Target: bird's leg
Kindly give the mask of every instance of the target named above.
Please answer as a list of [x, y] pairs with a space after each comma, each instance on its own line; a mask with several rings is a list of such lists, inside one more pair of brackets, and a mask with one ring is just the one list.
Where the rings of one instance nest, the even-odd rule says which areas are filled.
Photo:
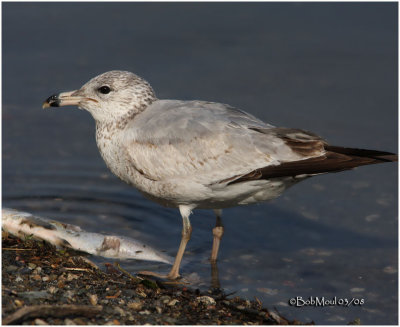
[[181, 241], [173, 266], [170, 271], [167, 277], [170, 279], [175, 279], [179, 277], [179, 270], [182, 258], [187, 244], [191, 237], [192, 229], [189, 218], [191, 211], [193, 207], [182, 205], [179, 208], [183, 221], [182, 237]]
[[213, 235], [213, 243], [211, 255], [210, 259], [211, 263], [215, 263], [217, 259], [220, 243], [221, 240], [224, 232], [224, 228], [222, 222], [221, 216], [222, 214], [222, 210], [220, 209], [215, 209], [214, 211], [216, 215], [216, 226], [212, 229]]
[[217, 257], [220, 243], [224, 230], [221, 217], [222, 215], [222, 209], [215, 209], [214, 212], [216, 215], [216, 225], [213, 229], [213, 243], [211, 255], [210, 259], [211, 263], [211, 286], [213, 292], [220, 290], [220, 286], [218, 269], [217, 264]]

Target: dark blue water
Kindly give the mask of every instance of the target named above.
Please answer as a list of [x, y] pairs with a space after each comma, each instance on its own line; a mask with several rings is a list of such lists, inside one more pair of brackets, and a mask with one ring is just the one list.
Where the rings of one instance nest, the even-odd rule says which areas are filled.
[[[88, 113], [70, 107], [44, 111], [40, 108], [43, 100], [54, 93], [78, 88], [94, 75], [113, 69], [129, 70], [147, 79], [153, 86], [159, 98], [198, 99], [228, 103], [245, 110], [274, 125], [301, 128], [318, 133], [332, 144], [397, 152], [397, 71], [397, 3], [209, 3], [149, 4], [135, 3], [3, 3], [3, 144], [3, 205], [76, 224], [87, 230], [125, 235], [140, 239], [173, 256], [178, 248], [181, 230], [181, 219], [177, 210], [164, 208], [144, 199], [136, 190], [122, 183], [108, 171], [99, 154], [94, 139], [94, 124]], [[364, 324], [397, 324], [398, 271], [397, 163], [357, 168], [353, 171], [315, 177], [295, 186], [278, 199], [265, 204], [233, 208], [224, 211], [225, 232], [218, 264], [221, 286], [227, 291], [252, 299], [257, 296], [268, 309], [275, 307], [286, 317], [323, 324], [345, 324], [357, 318]], [[212, 212], [197, 210], [191, 218], [194, 229], [181, 272], [193, 280], [196, 287], [209, 288], [211, 279], [209, 262], [214, 218]], [[295, 308], [288, 305], [289, 299], [296, 296], [309, 297], [364, 299], [364, 305]], [[123, 260], [122, 265], [133, 273], [142, 268], [168, 271], [167, 265]]]

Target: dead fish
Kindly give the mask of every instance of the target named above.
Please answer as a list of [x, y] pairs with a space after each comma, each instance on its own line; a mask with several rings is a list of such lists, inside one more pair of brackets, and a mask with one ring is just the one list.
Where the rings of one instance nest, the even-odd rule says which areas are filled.
[[173, 260], [167, 255], [154, 249], [149, 246], [131, 238], [113, 235], [104, 235], [97, 233], [87, 232], [76, 226], [41, 217], [12, 209], [2, 208], [2, 229], [11, 234], [19, 237], [29, 235], [42, 239], [58, 247], [65, 247], [108, 258], [128, 259], [132, 259], [161, 262], [171, 264]]

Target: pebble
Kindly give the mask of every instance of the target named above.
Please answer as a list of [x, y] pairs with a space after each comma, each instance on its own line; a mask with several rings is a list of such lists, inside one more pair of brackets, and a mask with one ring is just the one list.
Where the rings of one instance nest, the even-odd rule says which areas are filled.
[[108, 321], [103, 325], [114, 325], [114, 321]]
[[271, 311], [270, 310], [269, 314], [279, 325], [281, 321], [281, 319], [275, 312]]
[[42, 281], [46, 282], [50, 280], [50, 277], [48, 276], [44, 276], [42, 279]]
[[41, 276], [36, 274], [34, 275], [33, 275], [30, 277], [34, 280], [38, 281], [42, 280]]
[[15, 282], [22, 282], [23, 280], [23, 278], [19, 275], [17, 275], [16, 279], [15, 277]]
[[83, 320], [85, 319], [80, 318], [76, 318], [72, 320], [74, 321], [76, 325], [87, 325], [87, 323]]
[[41, 319], [38, 318], [34, 320], [34, 324], [37, 325], [48, 325], [48, 323]]
[[48, 288], [48, 292], [51, 294], [55, 294], [58, 290], [59, 289], [53, 286], [51, 286]]
[[32, 270], [33, 270], [38, 266], [36, 264], [32, 263], [28, 263], [28, 268]]
[[76, 325], [74, 321], [72, 319], [66, 318], [64, 321], [65, 325]]
[[127, 307], [130, 309], [135, 310], [137, 311], [142, 309], [142, 303], [140, 302], [131, 302], [127, 304]]
[[23, 306], [24, 302], [17, 299], [13, 302], [15, 303], [17, 307], [19, 307]]
[[4, 270], [8, 273], [13, 272], [17, 270], [18, 268], [18, 267], [14, 265], [10, 265]]
[[21, 274], [29, 274], [31, 273], [31, 269], [27, 267], [23, 267], [20, 271]]
[[169, 303], [168, 301], [168, 306], [172, 306], [176, 305], [177, 302], [178, 304], [179, 300], [175, 299], [172, 299]]
[[196, 300], [197, 302], [202, 303], [208, 305], [214, 305], [216, 304], [216, 300], [215, 302], [214, 298], [207, 296], [199, 296], [201, 297], [197, 297]]
[[136, 292], [132, 289], [128, 289], [124, 291], [124, 292], [126, 296], [126, 297], [131, 298], [133, 298], [136, 294]]
[[138, 295], [144, 298], [148, 297], [147, 296], [147, 295], [144, 291], [140, 290], [138, 290], [136, 291], [137, 295]]
[[98, 296], [95, 294], [88, 294], [89, 302], [93, 305], [97, 305], [98, 301]]
[[171, 317], [165, 317], [164, 320], [168, 323], [172, 325], [176, 325], [177, 320]]
[[165, 304], [169, 303], [170, 301], [170, 297], [165, 295], [166, 296], [161, 296], [160, 299], [161, 302]]
[[69, 273], [67, 276], [67, 281], [71, 282], [70, 281], [80, 278], [79, 277], [79, 276], [74, 274]]
[[51, 281], [53, 281], [57, 279], [57, 275], [55, 274], [50, 274], [49, 277]]
[[70, 300], [74, 300], [74, 295], [75, 297], [76, 292], [72, 290], [67, 290], [69, 291], [64, 292], [63, 296], [68, 299]]
[[121, 316], [124, 317], [126, 316], [126, 314], [124, 310], [118, 306], [117, 305], [114, 309], [115, 312]]
[[139, 314], [144, 315], [149, 315], [152, 313], [148, 310], [142, 310], [144, 311], [140, 311]]

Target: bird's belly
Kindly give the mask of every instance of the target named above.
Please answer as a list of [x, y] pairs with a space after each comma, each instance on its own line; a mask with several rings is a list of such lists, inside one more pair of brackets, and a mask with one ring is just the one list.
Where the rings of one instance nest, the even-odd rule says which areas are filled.
[[236, 184], [232, 184], [220, 189], [214, 189], [210, 198], [206, 201], [202, 201], [198, 204], [197, 208], [212, 209], [225, 208], [234, 206], [252, 204], [267, 201], [275, 198], [281, 195], [286, 189], [299, 181], [290, 177], [286, 178], [245, 182]]
[[201, 209], [221, 209], [241, 205], [246, 205], [271, 200], [281, 195], [286, 189], [300, 180], [288, 177], [284, 178], [258, 181], [252, 181], [218, 187], [214, 187], [185, 183], [176, 183], [160, 184], [154, 187], [158, 190], [156, 192], [142, 192], [146, 197], [165, 206], [172, 207], [177, 207], [182, 204], [189, 204]]

